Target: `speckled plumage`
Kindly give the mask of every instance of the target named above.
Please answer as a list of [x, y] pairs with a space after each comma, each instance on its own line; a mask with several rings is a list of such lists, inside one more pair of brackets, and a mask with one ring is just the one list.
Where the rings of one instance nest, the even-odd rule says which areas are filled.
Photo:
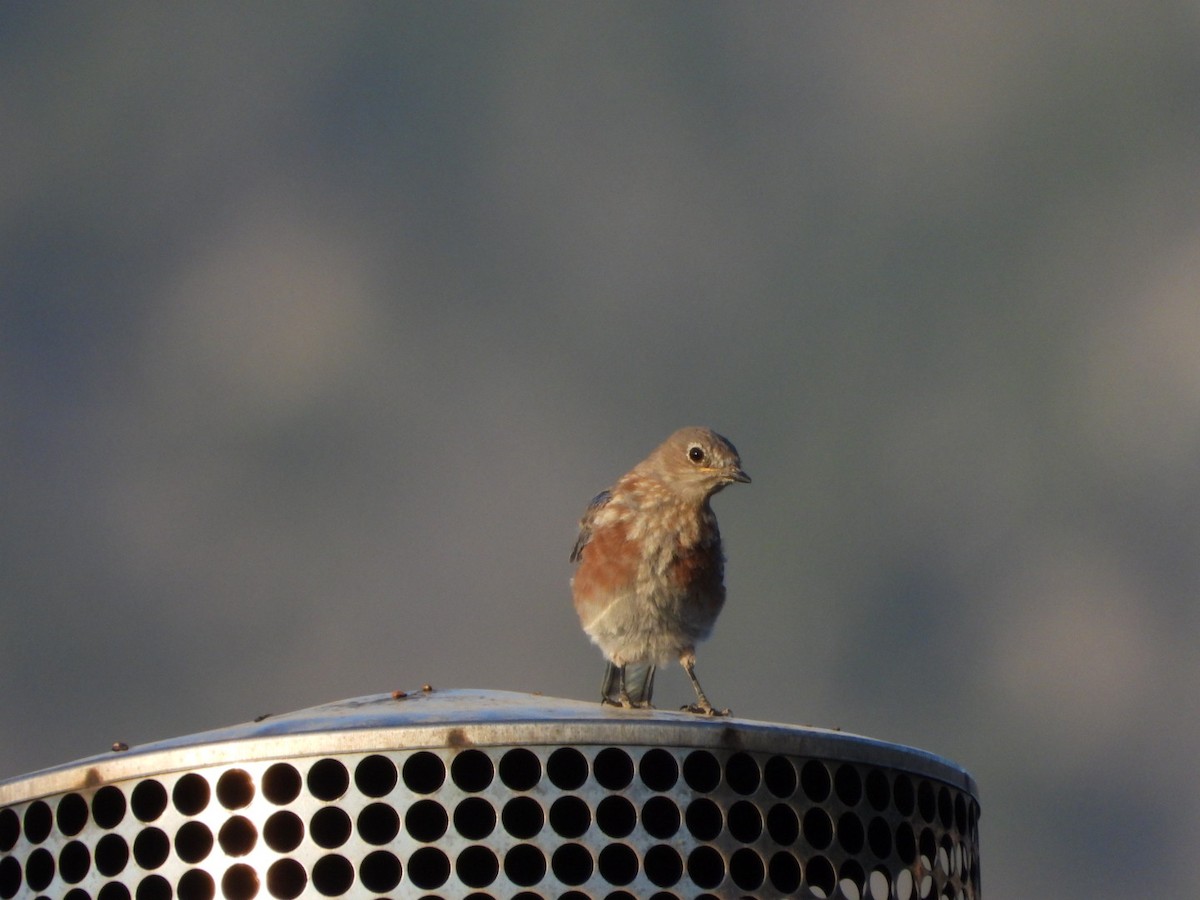
[[732, 482], [749, 482], [735, 447], [726, 439], [707, 428], [681, 428], [615, 484], [594, 499], [582, 517], [579, 536], [570, 560], [579, 564], [572, 580], [574, 603], [584, 630], [608, 660], [603, 700], [625, 706], [650, 706], [654, 667], [678, 658], [692, 681], [698, 699], [692, 710], [716, 715], [694, 675], [695, 646], [708, 637], [725, 601], [723, 550], [717, 521], [709, 503], [711, 496]]

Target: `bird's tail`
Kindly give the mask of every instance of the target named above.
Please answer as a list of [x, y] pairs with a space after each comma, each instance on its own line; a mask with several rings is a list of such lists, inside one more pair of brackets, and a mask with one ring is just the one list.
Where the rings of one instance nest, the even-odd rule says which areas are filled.
[[[656, 666], [647, 663], [625, 665], [625, 686], [631, 701], [636, 705], [647, 706], [651, 704]], [[616, 705], [620, 705], [621, 668], [608, 661], [605, 670], [602, 689], [602, 698]]]

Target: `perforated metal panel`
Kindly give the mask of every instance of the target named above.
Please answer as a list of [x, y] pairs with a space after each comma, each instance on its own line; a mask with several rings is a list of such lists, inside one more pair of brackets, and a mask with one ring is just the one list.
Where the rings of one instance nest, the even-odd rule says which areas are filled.
[[398, 700], [380, 695], [102, 757], [0, 784], [0, 897], [137, 898], [144, 900], [321, 896], [558, 898], [833, 897], [879, 900], [980, 897], [977, 797], [974, 784], [964, 771], [930, 754], [841, 733], [659, 712], [629, 712], [569, 701], [495, 692], [445, 691]]

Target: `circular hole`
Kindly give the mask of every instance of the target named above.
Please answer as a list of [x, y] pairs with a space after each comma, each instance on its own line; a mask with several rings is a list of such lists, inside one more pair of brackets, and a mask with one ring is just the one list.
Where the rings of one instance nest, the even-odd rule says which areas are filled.
[[755, 804], [749, 801], [743, 800], [735, 803], [730, 807], [727, 818], [729, 831], [735, 839], [742, 843], [754, 843], [762, 833], [763, 822], [761, 813]]
[[174, 841], [176, 854], [186, 863], [193, 864], [201, 862], [208, 856], [212, 849], [214, 841], [211, 831], [207, 825], [199, 821], [190, 821], [183, 824], [176, 833]]
[[879, 867], [872, 871], [869, 877], [867, 886], [869, 895], [873, 900], [888, 900], [891, 895], [891, 881], [889, 873], [885, 868]]
[[252, 801], [255, 791], [251, 776], [245, 771], [241, 769], [234, 769], [224, 772], [217, 781], [216, 792], [219, 803], [225, 808], [231, 810], [244, 808]]
[[738, 752], [730, 756], [726, 763], [725, 770], [726, 780], [731, 789], [744, 796], [749, 796], [757, 789], [761, 780], [760, 770], [756, 762], [748, 753]]
[[531, 797], [516, 797], [504, 805], [501, 815], [501, 820], [507, 833], [520, 839], [528, 839], [533, 837], [541, 831], [544, 823], [544, 813], [539, 803]]
[[936, 802], [934, 792], [931, 784], [927, 781], [920, 781], [917, 791], [917, 808], [922, 818], [928, 823], [932, 823], [936, 812]]
[[955, 827], [961, 835], [967, 835], [968, 831], [968, 820], [966, 803], [962, 794], [958, 794], [955, 799]]
[[[80, 888], [76, 888], [69, 891], [63, 896], [63, 900], [91, 900], [91, 895], [86, 891]], [[0, 898], [5, 895], [0, 894]]]
[[[344, 764], [337, 759], [327, 758], [315, 763], [309, 770], [307, 776], [307, 784], [309, 792], [320, 800], [333, 801], [343, 796], [348, 788], [349, 784], [349, 774]], [[316, 880], [314, 871], [314, 885]]]
[[410, 855], [408, 865], [409, 879], [418, 887], [425, 890], [436, 889], [445, 883], [450, 873], [450, 863], [445, 853], [436, 847], [422, 847]]
[[167, 801], [167, 793], [162, 784], [155, 780], [147, 780], [141, 782], [134, 788], [130, 800], [131, 807], [135, 817], [144, 822], [154, 821], [162, 814], [166, 807]]
[[176, 783], [172, 791], [172, 801], [175, 808], [184, 815], [191, 816], [200, 813], [207, 807], [211, 793], [209, 785], [205, 778], [195, 773], [189, 773], [182, 776]]
[[[937, 868], [946, 875], [957, 875], [959, 870], [958, 857], [954, 844], [949, 835], [943, 835], [938, 847], [937, 856]], [[61, 853], [60, 855], [60, 872], [61, 870]]]
[[633, 763], [627, 752], [619, 748], [610, 747], [600, 751], [596, 756], [593, 767], [593, 773], [596, 781], [609, 790], [624, 790], [632, 781], [634, 773]]
[[604, 900], [639, 900], [636, 896], [626, 891], [614, 891], [605, 895]]
[[661, 892], [657, 892], [650, 896], [650, 900], [681, 900], [678, 896], [669, 892], [663, 891]]
[[159, 867], [165, 862], [170, 850], [170, 842], [165, 832], [155, 827], [149, 827], [141, 830], [133, 842], [133, 856], [138, 865], [144, 869], [151, 870]]
[[235, 857], [245, 856], [252, 851], [257, 841], [257, 830], [254, 824], [247, 818], [243, 816], [233, 816], [226, 820], [219, 830], [217, 839], [220, 846], [227, 855]]
[[828, 799], [831, 791], [832, 781], [827, 767], [821, 762], [817, 760], [811, 760], [802, 767], [800, 775], [800, 785], [806, 797], [812, 802], [821, 803]]
[[16, 896], [21, 887], [23, 879], [23, 873], [20, 864], [16, 858], [11, 856], [0, 857], [0, 896], [7, 900]]
[[646, 877], [654, 884], [659, 887], [670, 887], [678, 883], [682, 876], [683, 868], [683, 861], [678, 852], [674, 847], [664, 844], [659, 844], [652, 847], [646, 852], [644, 866]]
[[895, 846], [898, 857], [907, 866], [914, 864], [916, 860], [917, 850], [915, 835], [911, 825], [907, 822], [902, 822], [896, 827], [895, 840]]
[[293, 900], [303, 894], [308, 882], [308, 877], [303, 865], [294, 859], [285, 858], [277, 860], [268, 868], [266, 876], [267, 888], [271, 896], [285, 900]]
[[765, 868], [762, 859], [757, 852], [749, 848], [743, 848], [734, 852], [730, 859], [729, 870], [731, 878], [741, 889], [749, 891], [755, 890], [761, 886], [765, 877]]
[[918, 843], [919, 852], [922, 856], [931, 863], [936, 856], [937, 850], [937, 844], [933, 832], [928, 828], [924, 828], [921, 833]]
[[445, 834], [448, 826], [448, 816], [441, 804], [433, 800], [420, 800], [411, 806], [405, 818], [406, 829], [419, 842], [427, 843], [438, 840]]
[[551, 861], [551, 868], [556, 878], [561, 882], [568, 885], [576, 886], [584, 883], [591, 877], [594, 866], [591, 854], [587, 848], [577, 843], [561, 844], [554, 852]]
[[821, 850], [829, 846], [833, 838], [833, 824], [829, 814], [822, 809], [814, 807], [806, 811], [802, 825], [802, 832], [807, 842], [816, 849]]
[[678, 832], [681, 822], [681, 814], [678, 806], [673, 799], [663, 796], [655, 796], [646, 801], [642, 808], [641, 819], [643, 827], [648, 834], [660, 840], [665, 840], [671, 838]]
[[215, 882], [209, 873], [200, 869], [192, 869], [183, 874], [178, 883], [177, 892], [179, 900], [212, 900], [215, 896]]
[[355, 770], [355, 783], [358, 790], [366, 796], [375, 798], [385, 796], [393, 790], [398, 782], [399, 775], [395, 765], [389, 758], [381, 755], [372, 755], [366, 757], [359, 762]]
[[519, 844], [512, 847], [507, 853], [504, 860], [504, 870], [507, 877], [515, 884], [526, 887], [536, 884], [544, 877], [546, 869], [545, 857], [539, 848], [530, 844]]
[[499, 872], [499, 862], [495, 854], [490, 848], [476, 845], [465, 849], [459, 855], [455, 864], [455, 870], [458, 877], [467, 887], [478, 888], [487, 887], [494, 882]]
[[459, 803], [455, 809], [453, 818], [456, 831], [464, 837], [470, 840], [482, 840], [492, 833], [496, 825], [497, 817], [494, 807], [486, 799], [474, 797], [465, 799]]
[[911, 780], [907, 775], [901, 774], [896, 777], [893, 787], [894, 802], [900, 814], [906, 817], [911, 816], [915, 808], [915, 791]]
[[579, 838], [587, 831], [591, 823], [591, 813], [586, 803], [577, 796], [560, 796], [552, 805], [549, 812], [549, 821], [554, 832], [560, 836], [570, 838]]
[[111, 882], [104, 885], [97, 894], [97, 900], [131, 900], [131, 896], [128, 889], [125, 885], [118, 882]]
[[865, 783], [865, 791], [868, 802], [874, 810], [881, 812], [887, 809], [891, 799], [891, 790], [886, 773], [878, 769], [872, 769], [867, 775]]
[[725, 865], [720, 853], [714, 848], [710, 846], [701, 846], [694, 849], [688, 857], [687, 869], [689, 877], [699, 888], [712, 890], [719, 886], [724, 879], [725, 873]]
[[369, 844], [380, 846], [391, 842], [400, 831], [400, 817], [393, 807], [385, 803], [377, 802], [368, 805], [360, 812], [357, 821], [357, 830], [360, 837]]
[[96, 824], [105, 829], [113, 828], [123, 820], [126, 809], [126, 802], [124, 794], [116, 787], [109, 785], [98, 789], [92, 800], [92, 814]]
[[768, 865], [768, 878], [776, 890], [784, 894], [795, 894], [799, 889], [802, 877], [800, 864], [794, 855], [785, 851], [774, 853]]
[[19, 838], [21, 825], [20, 818], [12, 808], [2, 808], [0, 812], [0, 852], [6, 852], [12, 849]]
[[636, 826], [637, 818], [636, 810], [632, 803], [623, 796], [615, 795], [610, 795], [601, 800], [596, 809], [596, 823], [603, 832], [610, 837], [623, 838], [629, 835]]
[[767, 817], [767, 830], [772, 839], [777, 843], [783, 846], [790, 846], [795, 843], [799, 835], [799, 821], [796, 813], [788, 804], [777, 803], [769, 811]]
[[498, 768], [499, 774], [502, 782], [511, 789], [517, 791], [527, 791], [533, 788], [539, 781], [541, 777], [541, 763], [535, 754], [527, 749], [517, 748], [508, 751], [501, 757]]
[[489, 756], [481, 750], [469, 749], [460, 752], [454, 759], [450, 767], [452, 781], [465, 792], [470, 793], [481, 791], [490, 785], [494, 776], [494, 766]]
[[317, 861], [312, 870], [312, 885], [320, 893], [326, 896], [338, 896], [346, 894], [354, 880], [354, 867], [346, 857], [334, 853], [323, 857]]
[[836, 886], [836, 875], [832, 864], [825, 857], [817, 856], [807, 862], [807, 880], [810, 888], [821, 892], [821, 896], [828, 897], [832, 894]]
[[250, 900], [257, 895], [259, 888], [259, 881], [256, 871], [252, 866], [244, 864], [235, 864], [226, 870], [222, 878], [221, 889], [226, 900]]
[[48, 837], [53, 825], [53, 816], [49, 806], [43, 801], [39, 800], [32, 803], [27, 807], [24, 818], [24, 830], [26, 839], [31, 843], [35, 844], [40, 843]]
[[795, 768], [788, 758], [781, 756], [773, 756], [767, 762], [764, 768], [764, 780], [769, 791], [774, 795], [782, 799], [788, 798], [795, 792], [798, 782]]
[[117, 834], [107, 834], [100, 838], [96, 845], [94, 859], [95, 866], [104, 876], [113, 877], [119, 874], [124, 870], [129, 858], [129, 848], [124, 838]]
[[263, 837], [269, 848], [278, 853], [288, 853], [296, 849], [301, 843], [304, 833], [303, 821], [295, 814], [287, 810], [274, 812], [266, 821], [263, 827]]
[[884, 859], [890, 855], [892, 846], [892, 834], [886, 820], [881, 817], [876, 817], [871, 820], [867, 830], [867, 842], [875, 858]]
[[684, 780], [693, 790], [702, 793], [708, 793], [715, 789], [720, 782], [721, 774], [721, 766], [714, 755], [704, 750], [697, 750], [688, 754], [684, 761], [682, 768]]
[[862, 851], [865, 840], [864, 830], [861, 819], [854, 813], [846, 812], [840, 816], [837, 825], [837, 834], [838, 840], [843, 849], [850, 854], [857, 854]]
[[171, 900], [173, 893], [170, 883], [160, 875], [150, 875], [139, 882], [135, 894], [136, 900]]
[[941, 823], [944, 828], [950, 828], [953, 822], [954, 812], [952, 799], [949, 790], [943, 785], [939, 790], [937, 795], [938, 811], [938, 815]]
[[860, 864], [852, 859], [843, 863], [839, 875], [839, 887], [848, 900], [861, 900], [863, 891], [867, 880], [865, 872]]
[[670, 790], [677, 783], [679, 776], [679, 766], [673, 754], [661, 748], [654, 748], [649, 750], [643, 755], [639, 764], [639, 774], [644, 784], [652, 790], [661, 792]]
[[562, 747], [550, 754], [546, 764], [546, 772], [552, 783], [557, 787], [564, 790], [576, 790], [583, 785], [587, 778], [588, 772], [588, 765], [586, 757], [579, 751], [571, 747]]
[[611, 884], [622, 886], [629, 884], [637, 877], [639, 867], [637, 854], [632, 848], [623, 844], [609, 844], [601, 850], [598, 859], [598, 870], [601, 877]]
[[401, 775], [406, 786], [415, 793], [428, 794], [438, 790], [445, 781], [445, 767], [439, 756], [427, 751], [421, 751], [410, 755], [403, 765]]
[[58, 805], [56, 813], [56, 819], [59, 831], [65, 836], [76, 836], [86, 824], [88, 819], [88, 804], [79, 794], [69, 793], [62, 797]]
[[342, 846], [350, 836], [352, 829], [351, 821], [348, 815], [341, 809], [337, 807], [325, 807], [317, 811], [310, 820], [309, 832], [314, 842], [319, 846], [326, 849], [332, 849]]
[[276, 763], [268, 768], [265, 772], [262, 779], [262, 790], [265, 797], [272, 803], [276, 805], [285, 805], [295, 800], [299, 795], [302, 784], [300, 773], [292, 765], [285, 763]]
[[378, 850], [370, 853], [362, 860], [359, 870], [359, 877], [364, 887], [373, 892], [382, 893], [393, 890], [400, 882], [402, 875], [402, 866], [400, 860], [391, 852], [384, 850]]
[[715, 802], [705, 798], [698, 798], [688, 805], [685, 815], [685, 821], [689, 832], [692, 836], [701, 841], [712, 841], [720, 834], [723, 824], [722, 812]]
[[29, 856], [26, 862], [25, 878], [28, 885], [35, 891], [42, 891], [49, 885], [54, 878], [56, 869], [54, 857], [46, 848], [40, 848], [33, 851]]
[[849, 764], [843, 764], [837, 770], [834, 781], [835, 789], [838, 798], [846, 805], [852, 807], [858, 804], [862, 798], [863, 788], [861, 776], [856, 768]]

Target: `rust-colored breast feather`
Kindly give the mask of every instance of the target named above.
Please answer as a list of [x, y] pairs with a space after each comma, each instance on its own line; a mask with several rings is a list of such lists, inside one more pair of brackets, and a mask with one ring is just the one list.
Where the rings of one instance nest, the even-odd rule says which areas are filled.
[[640, 563], [640, 555], [637, 543], [628, 541], [626, 526], [621, 522], [614, 522], [593, 531], [580, 555], [579, 565], [572, 580], [575, 606], [586, 622], [592, 617], [584, 609], [594, 603], [603, 604], [616, 593], [633, 588]]

